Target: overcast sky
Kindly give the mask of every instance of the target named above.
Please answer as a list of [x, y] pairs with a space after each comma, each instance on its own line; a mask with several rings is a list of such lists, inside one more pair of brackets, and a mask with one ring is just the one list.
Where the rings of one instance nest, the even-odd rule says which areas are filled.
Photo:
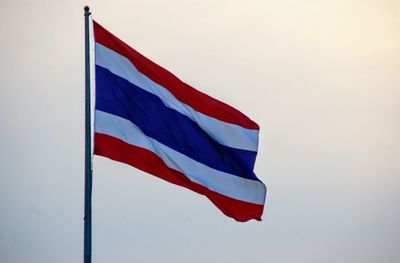
[[0, 9], [0, 262], [13, 263], [82, 262], [83, 248], [84, 72], [83, 5], [90, 4], [94, 19], [139, 51], [196, 88], [237, 108], [257, 122], [261, 126], [260, 145], [255, 172], [268, 187], [267, 201], [262, 222], [238, 223], [225, 216], [204, 197], [167, 183], [128, 166], [98, 156], [94, 157], [93, 232], [93, 262], [157, 262], [185, 263], [222, 262], [325, 263], [350, 262], [369, 263], [400, 262], [400, 0], [299, 0], [221, 1], [204, 0], [136, 1], [23, 1], [1, 0]]

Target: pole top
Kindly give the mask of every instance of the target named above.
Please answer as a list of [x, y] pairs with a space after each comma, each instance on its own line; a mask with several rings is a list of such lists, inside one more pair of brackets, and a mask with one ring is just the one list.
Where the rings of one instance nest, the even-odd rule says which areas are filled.
[[85, 15], [89, 15], [90, 14], [89, 10], [90, 10], [89, 6], [86, 6], [84, 7]]

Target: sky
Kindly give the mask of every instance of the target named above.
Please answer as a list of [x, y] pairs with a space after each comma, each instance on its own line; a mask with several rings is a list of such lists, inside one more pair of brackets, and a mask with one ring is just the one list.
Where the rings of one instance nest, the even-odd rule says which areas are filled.
[[286, 263], [338, 262], [367, 263], [400, 262], [400, 38], [400, 0], [313, 0], [213, 1], [209, 0], [131, 1], [28, 1], [0, 0], [0, 7], [0, 245], [0, 262], [15, 263], [82, 262], [83, 247], [84, 127], [84, 31], [83, 6], [89, 4], [95, 20], [140, 52], [174, 73], [180, 78], [198, 89], [237, 108], [257, 122], [261, 127], [259, 151], [255, 169], [256, 174], [269, 188], [262, 222], [238, 223], [225, 216], [204, 197], [157, 179], [129, 166], [100, 157], [94, 156], [93, 229], [93, 262], [263, 262]]

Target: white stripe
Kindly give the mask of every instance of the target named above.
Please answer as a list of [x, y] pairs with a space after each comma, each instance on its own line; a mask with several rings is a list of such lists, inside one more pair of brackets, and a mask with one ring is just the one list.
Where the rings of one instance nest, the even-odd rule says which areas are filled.
[[186, 116], [195, 122], [209, 135], [220, 144], [234, 148], [252, 151], [257, 151], [258, 145], [258, 131], [244, 128], [238, 125], [227, 123], [214, 118], [196, 111], [188, 105], [181, 102], [167, 89], [156, 83], [140, 72], [136, 68], [128, 59], [112, 50], [96, 42], [95, 47], [96, 60], [95, 58], [95, 64], [109, 70], [114, 74], [147, 91], [159, 97], [164, 103], [168, 107], [177, 111]]
[[260, 182], [240, 177], [216, 170], [194, 160], [170, 148], [147, 136], [134, 124], [128, 120], [112, 114], [96, 110], [95, 113], [95, 132], [109, 135], [119, 139], [129, 144], [137, 146], [148, 150], [156, 154], [169, 167], [185, 174], [190, 180], [203, 186], [210, 190], [235, 199], [257, 204], [263, 205], [265, 200], [266, 189], [264, 184]]

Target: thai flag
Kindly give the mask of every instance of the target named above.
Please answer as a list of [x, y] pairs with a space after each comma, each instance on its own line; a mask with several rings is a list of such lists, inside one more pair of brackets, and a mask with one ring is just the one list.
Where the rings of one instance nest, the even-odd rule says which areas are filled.
[[258, 145], [259, 125], [237, 110], [193, 88], [180, 80], [170, 72], [151, 61], [130, 47], [94, 21], [96, 91], [94, 131], [94, 153], [132, 166], [174, 184], [182, 186], [207, 197], [226, 215], [242, 222], [252, 219], [261, 220], [266, 194], [266, 187], [256, 176], [253, 171]]

